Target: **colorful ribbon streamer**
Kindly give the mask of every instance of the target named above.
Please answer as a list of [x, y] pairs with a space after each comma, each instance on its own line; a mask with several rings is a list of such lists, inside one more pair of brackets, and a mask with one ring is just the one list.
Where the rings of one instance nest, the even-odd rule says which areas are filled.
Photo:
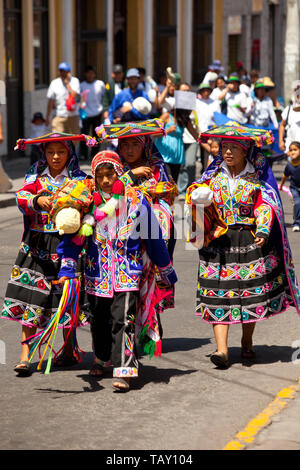
[[[40, 370], [47, 350], [50, 348], [45, 374], [49, 374], [52, 361], [52, 355], [54, 351], [55, 358], [64, 348], [72, 331], [72, 340], [73, 354], [79, 361], [81, 360], [80, 353], [81, 351], [78, 346], [76, 336], [76, 330], [78, 322], [79, 312], [80, 283], [78, 279], [72, 279], [65, 281], [62, 295], [59, 306], [56, 313], [51, 318], [47, 326], [40, 332], [32, 336], [21, 344], [31, 344], [31, 347], [29, 355], [29, 362], [31, 363], [38, 349], [40, 361], [36, 370]], [[53, 349], [60, 321], [66, 312], [71, 313], [71, 322], [67, 336], [61, 349], [56, 353]], [[47, 344], [41, 357], [40, 351], [43, 344]]]

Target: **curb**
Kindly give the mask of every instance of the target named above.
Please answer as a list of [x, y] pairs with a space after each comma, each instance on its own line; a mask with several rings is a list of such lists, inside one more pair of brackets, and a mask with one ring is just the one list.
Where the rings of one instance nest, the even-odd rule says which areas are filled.
[[280, 413], [292, 400], [296, 398], [296, 394], [300, 392], [300, 378], [298, 378], [298, 383], [282, 389], [275, 397], [275, 398], [266, 408], [247, 424], [247, 426], [241, 431], [237, 433], [234, 439], [227, 443], [223, 450], [244, 450], [252, 444], [254, 443], [254, 440], [258, 433], [268, 426], [272, 424], [272, 417]]
[[[16, 205], [16, 199], [15, 194], [14, 196], [1, 200], [0, 198], [0, 208], [3, 208], [12, 206]], [[0, 196], [1, 198], [1, 194]]]

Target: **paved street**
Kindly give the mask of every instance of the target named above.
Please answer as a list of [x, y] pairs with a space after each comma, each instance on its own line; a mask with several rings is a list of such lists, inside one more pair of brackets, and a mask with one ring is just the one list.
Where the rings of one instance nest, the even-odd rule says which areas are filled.
[[[197, 251], [185, 251], [185, 241], [179, 240], [176, 247], [175, 264], [179, 280], [176, 289], [176, 308], [165, 312], [162, 317], [164, 333], [162, 358], [141, 358], [141, 376], [134, 381], [132, 390], [126, 394], [113, 393], [111, 375], [99, 381], [88, 376], [92, 358], [89, 328], [83, 328], [78, 332], [79, 344], [86, 353], [81, 364], [69, 370], [52, 369], [49, 376], [36, 372], [29, 378], [16, 378], [13, 368], [19, 357], [20, 325], [6, 320], [0, 320], [0, 340], [5, 342], [6, 352], [6, 364], [0, 364], [1, 382], [1, 428], [0, 435], [1, 449], [154, 449], [167, 450], [178, 449], [221, 450], [254, 417], [269, 404], [280, 390], [296, 383], [300, 374], [300, 366], [291, 362], [293, 351], [292, 342], [300, 339], [300, 321], [294, 309], [257, 325], [254, 337], [258, 359], [256, 364], [248, 366], [240, 362], [240, 341], [241, 329], [238, 325], [231, 327], [229, 335], [231, 366], [228, 370], [217, 370], [210, 361], [209, 354], [215, 350], [212, 328], [194, 315], [197, 263]], [[15, 259], [22, 232], [22, 217], [16, 206], [0, 209], [0, 244], [1, 254], [0, 293], [2, 301], [12, 264]], [[291, 201], [284, 192], [283, 197], [289, 234], [298, 273], [300, 276], [300, 234], [291, 232], [292, 210]], [[276, 176], [280, 175], [283, 166], [275, 165]], [[263, 433], [258, 448], [264, 448]], [[289, 404], [286, 413], [291, 413], [293, 404]], [[300, 448], [298, 431], [295, 441]]]

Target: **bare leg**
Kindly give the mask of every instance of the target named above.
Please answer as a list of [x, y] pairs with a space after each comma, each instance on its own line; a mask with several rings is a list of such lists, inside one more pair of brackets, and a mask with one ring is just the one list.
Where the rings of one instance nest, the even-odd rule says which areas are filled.
[[242, 336], [241, 343], [244, 348], [251, 350], [252, 346], [252, 338], [254, 331], [256, 323], [254, 322], [252, 323], [250, 323], [242, 324]]
[[[19, 373], [20, 376], [27, 376], [31, 375], [31, 368], [28, 362], [29, 358], [28, 358], [30, 350], [30, 346], [26, 344], [22, 344], [20, 359], [19, 363], [15, 366], [14, 370]], [[23, 325], [22, 328], [22, 342], [26, 340], [31, 336], [35, 334], [36, 330], [36, 327], [32, 328]]]
[[[36, 333], [36, 329], [34, 326], [33, 328], [22, 325], [22, 342], [26, 340], [31, 336], [32, 336]], [[28, 361], [28, 357], [30, 349], [30, 346], [26, 344], [22, 344], [21, 354], [20, 359], [20, 361]]]
[[213, 327], [215, 337], [217, 346], [217, 351], [218, 353], [222, 353], [226, 355], [227, 358], [228, 354], [228, 345], [227, 347], [228, 337], [229, 325], [223, 324], [214, 324]]
[[[65, 341], [67, 339], [63, 352], [64, 355], [70, 358], [74, 357], [73, 356], [73, 352], [72, 337], [72, 332], [69, 333], [69, 328], [63, 328], [63, 336]], [[69, 334], [69, 336], [67, 335]], [[67, 337], [68, 336], [68, 339]]]

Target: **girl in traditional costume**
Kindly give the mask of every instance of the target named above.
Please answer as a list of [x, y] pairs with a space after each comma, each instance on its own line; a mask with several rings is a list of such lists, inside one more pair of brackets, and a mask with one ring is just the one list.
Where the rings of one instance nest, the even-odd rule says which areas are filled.
[[[22, 341], [27, 341], [35, 332], [37, 328], [42, 329], [47, 325], [52, 315], [57, 311], [62, 293], [62, 286], [51, 284], [56, 279], [61, 266], [61, 262], [57, 254], [57, 247], [62, 238], [49, 215], [51, 208], [51, 197], [70, 180], [82, 180], [86, 179], [86, 174], [80, 170], [78, 160], [72, 140], [86, 140], [84, 136], [74, 136], [66, 134], [51, 134], [33, 140], [19, 140], [16, 147], [23, 150], [27, 144], [40, 144], [40, 159], [31, 167], [26, 175], [23, 187], [16, 193], [18, 206], [24, 217], [24, 231], [19, 252], [8, 283], [2, 313], [2, 317], [22, 323]], [[22, 344], [20, 362], [15, 366], [15, 371], [24, 376], [32, 373], [28, 358], [30, 348], [26, 342]], [[73, 355], [72, 346], [69, 341], [57, 365], [70, 365], [77, 362]], [[71, 316], [67, 313], [61, 321], [60, 327], [68, 327]], [[80, 324], [86, 324], [87, 314], [82, 310], [80, 316]], [[80, 260], [76, 269], [78, 276], [83, 273]], [[84, 303], [84, 289], [82, 289], [80, 303]], [[88, 144], [97, 144], [88, 138]]]
[[[256, 357], [252, 345], [252, 338], [256, 322], [266, 319], [283, 312], [292, 305], [300, 314], [299, 291], [284, 221], [283, 210], [277, 183], [264, 155], [260, 152], [259, 145], [272, 143], [272, 137], [269, 132], [235, 126], [224, 126], [210, 130], [200, 136], [204, 142], [213, 136], [222, 139], [221, 152], [214, 160], [199, 180], [188, 188], [186, 199], [187, 205], [187, 215], [191, 220], [193, 225], [189, 240], [194, 242], [199, 249], [199, 265], [196, 313], [206, 322], [212, 324], [217, 345], [217, 351], [211, 355], [211, 360], [216, 366], [229, 367], [227, 342], [229, 325], [242, 323], [241, 356], [252, 361]], [[199, 215], [204, 206], [204, 224]], [[204, 241], [201, 246], [201, 231], [204, 226]]]
[[[166, 164], [152, 140], [153, 137], [164, 135], [164, 127], [159, 118], [138, 123], [128, 123], [116, 126], [101, 126], [95, 130], [100, 141], [118, 139], [118, 150], [124, 169], [122, 180], [125, 184], [138, 188], [144, 195], [158, 219], [171, 259], [172, 259], [175, 246], [174, 222], [171, 208], [178, 193], [177, 185], [169, 175]], [[144, 350], [150, 357], [154, 354], [161, 355], [161, 340], [163, 332], [159, 315], [167, 308], [174, 308], [174, 286], [170, 286], [163, 283], [155, 266], [144, 251], [143, 273], [140, 285], [140, 300], [136, 326], [136, 333]]]

